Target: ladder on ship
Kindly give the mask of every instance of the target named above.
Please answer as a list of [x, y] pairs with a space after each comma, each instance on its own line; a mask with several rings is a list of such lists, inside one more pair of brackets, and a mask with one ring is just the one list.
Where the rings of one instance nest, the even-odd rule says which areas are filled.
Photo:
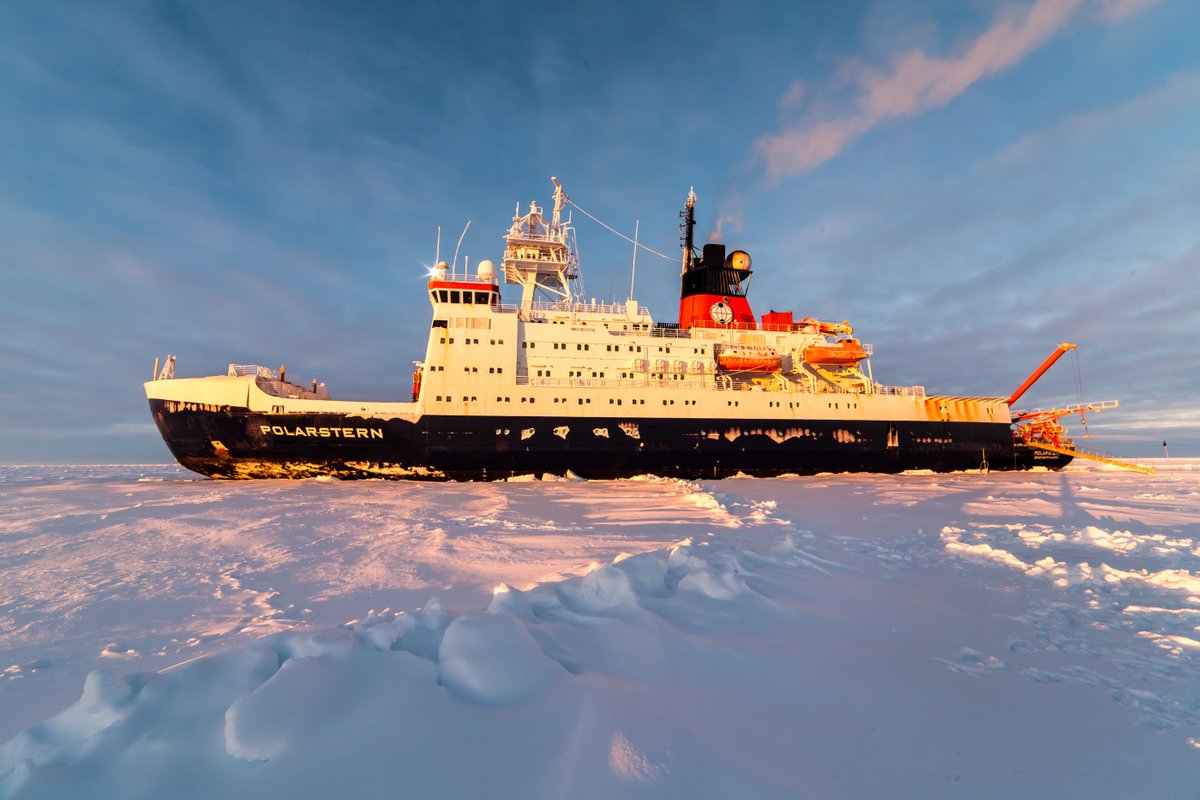
[[1074, 449], [1038, 442], [1023, 442], [1024, 445], [1033, 448], [1092, 460], [1117, 466], [1122, 468], [1134, 470], [1147, 474], [1156, 474], [1157, 470], [1151, 467], [1120, 460], [1102, 454], [1081, 450]]

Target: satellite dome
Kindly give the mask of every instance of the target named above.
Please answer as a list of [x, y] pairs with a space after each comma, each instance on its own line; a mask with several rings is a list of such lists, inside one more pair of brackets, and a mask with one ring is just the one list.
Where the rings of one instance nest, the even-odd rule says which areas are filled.
[[751, 271], [751, 259], [748, 253], [743, 250], [735, 250], [729, 254], [727, 261], [727, 265], [735, 270], [744, 271]]

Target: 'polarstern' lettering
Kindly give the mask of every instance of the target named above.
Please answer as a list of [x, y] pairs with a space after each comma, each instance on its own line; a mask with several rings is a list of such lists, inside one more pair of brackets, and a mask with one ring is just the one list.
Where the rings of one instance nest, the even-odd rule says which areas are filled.
[[259, 426], [262, 434], [272, 434], [278, 436], [293, 436], [327, 438], [341, 438], [380, 439], [384, 438], [384, 430], [377, 428], [363, 428], [341, 427], [332, 428], [307, 426], [290, 428], [277, 425], [273, 426], [264, 424]]

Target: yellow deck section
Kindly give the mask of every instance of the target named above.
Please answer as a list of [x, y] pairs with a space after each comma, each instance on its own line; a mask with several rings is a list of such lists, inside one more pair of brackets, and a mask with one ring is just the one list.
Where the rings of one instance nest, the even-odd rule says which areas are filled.
[[1100, 454], [1066, 448], [1040, 443], [1026, 442], [1025, 445], [1034, 448], [1110, 464], [1120, 467], [1135, 470], [1147, 474], [1156, 474], [1156, 469], [1146, 466], [1124, 461]]

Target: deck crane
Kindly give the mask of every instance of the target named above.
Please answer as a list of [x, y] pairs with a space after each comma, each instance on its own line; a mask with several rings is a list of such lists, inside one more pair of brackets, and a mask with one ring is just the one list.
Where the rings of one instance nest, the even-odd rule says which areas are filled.
[[[1118, 400], [1073, 404], [1059, 408], [1045, 410], [1039, 409], [1014, 413], [1012, 419], [1015, 445], [1094, 460], [1148, 473], [1154, 473], [1155, 469], [1113, 458], [1109, 456], [1077, 449], [1059, 420], [1073, 414], [1079, 414], [1081, 421], [1085, 421], [1085, 414], [1118, 407]], [[1076, 349], [1076, 345], [1064, 341], [1012, 394], [1007, 401], [1010, 407], [1048, 370], [1067, 352]]]
[[1069, 342], [1062, 342], [1055, 350], [1013, 393], [1006, 401], [1010, 407], [1048, 370], [1067, 352], [1076, 349], [1076, 345]]

